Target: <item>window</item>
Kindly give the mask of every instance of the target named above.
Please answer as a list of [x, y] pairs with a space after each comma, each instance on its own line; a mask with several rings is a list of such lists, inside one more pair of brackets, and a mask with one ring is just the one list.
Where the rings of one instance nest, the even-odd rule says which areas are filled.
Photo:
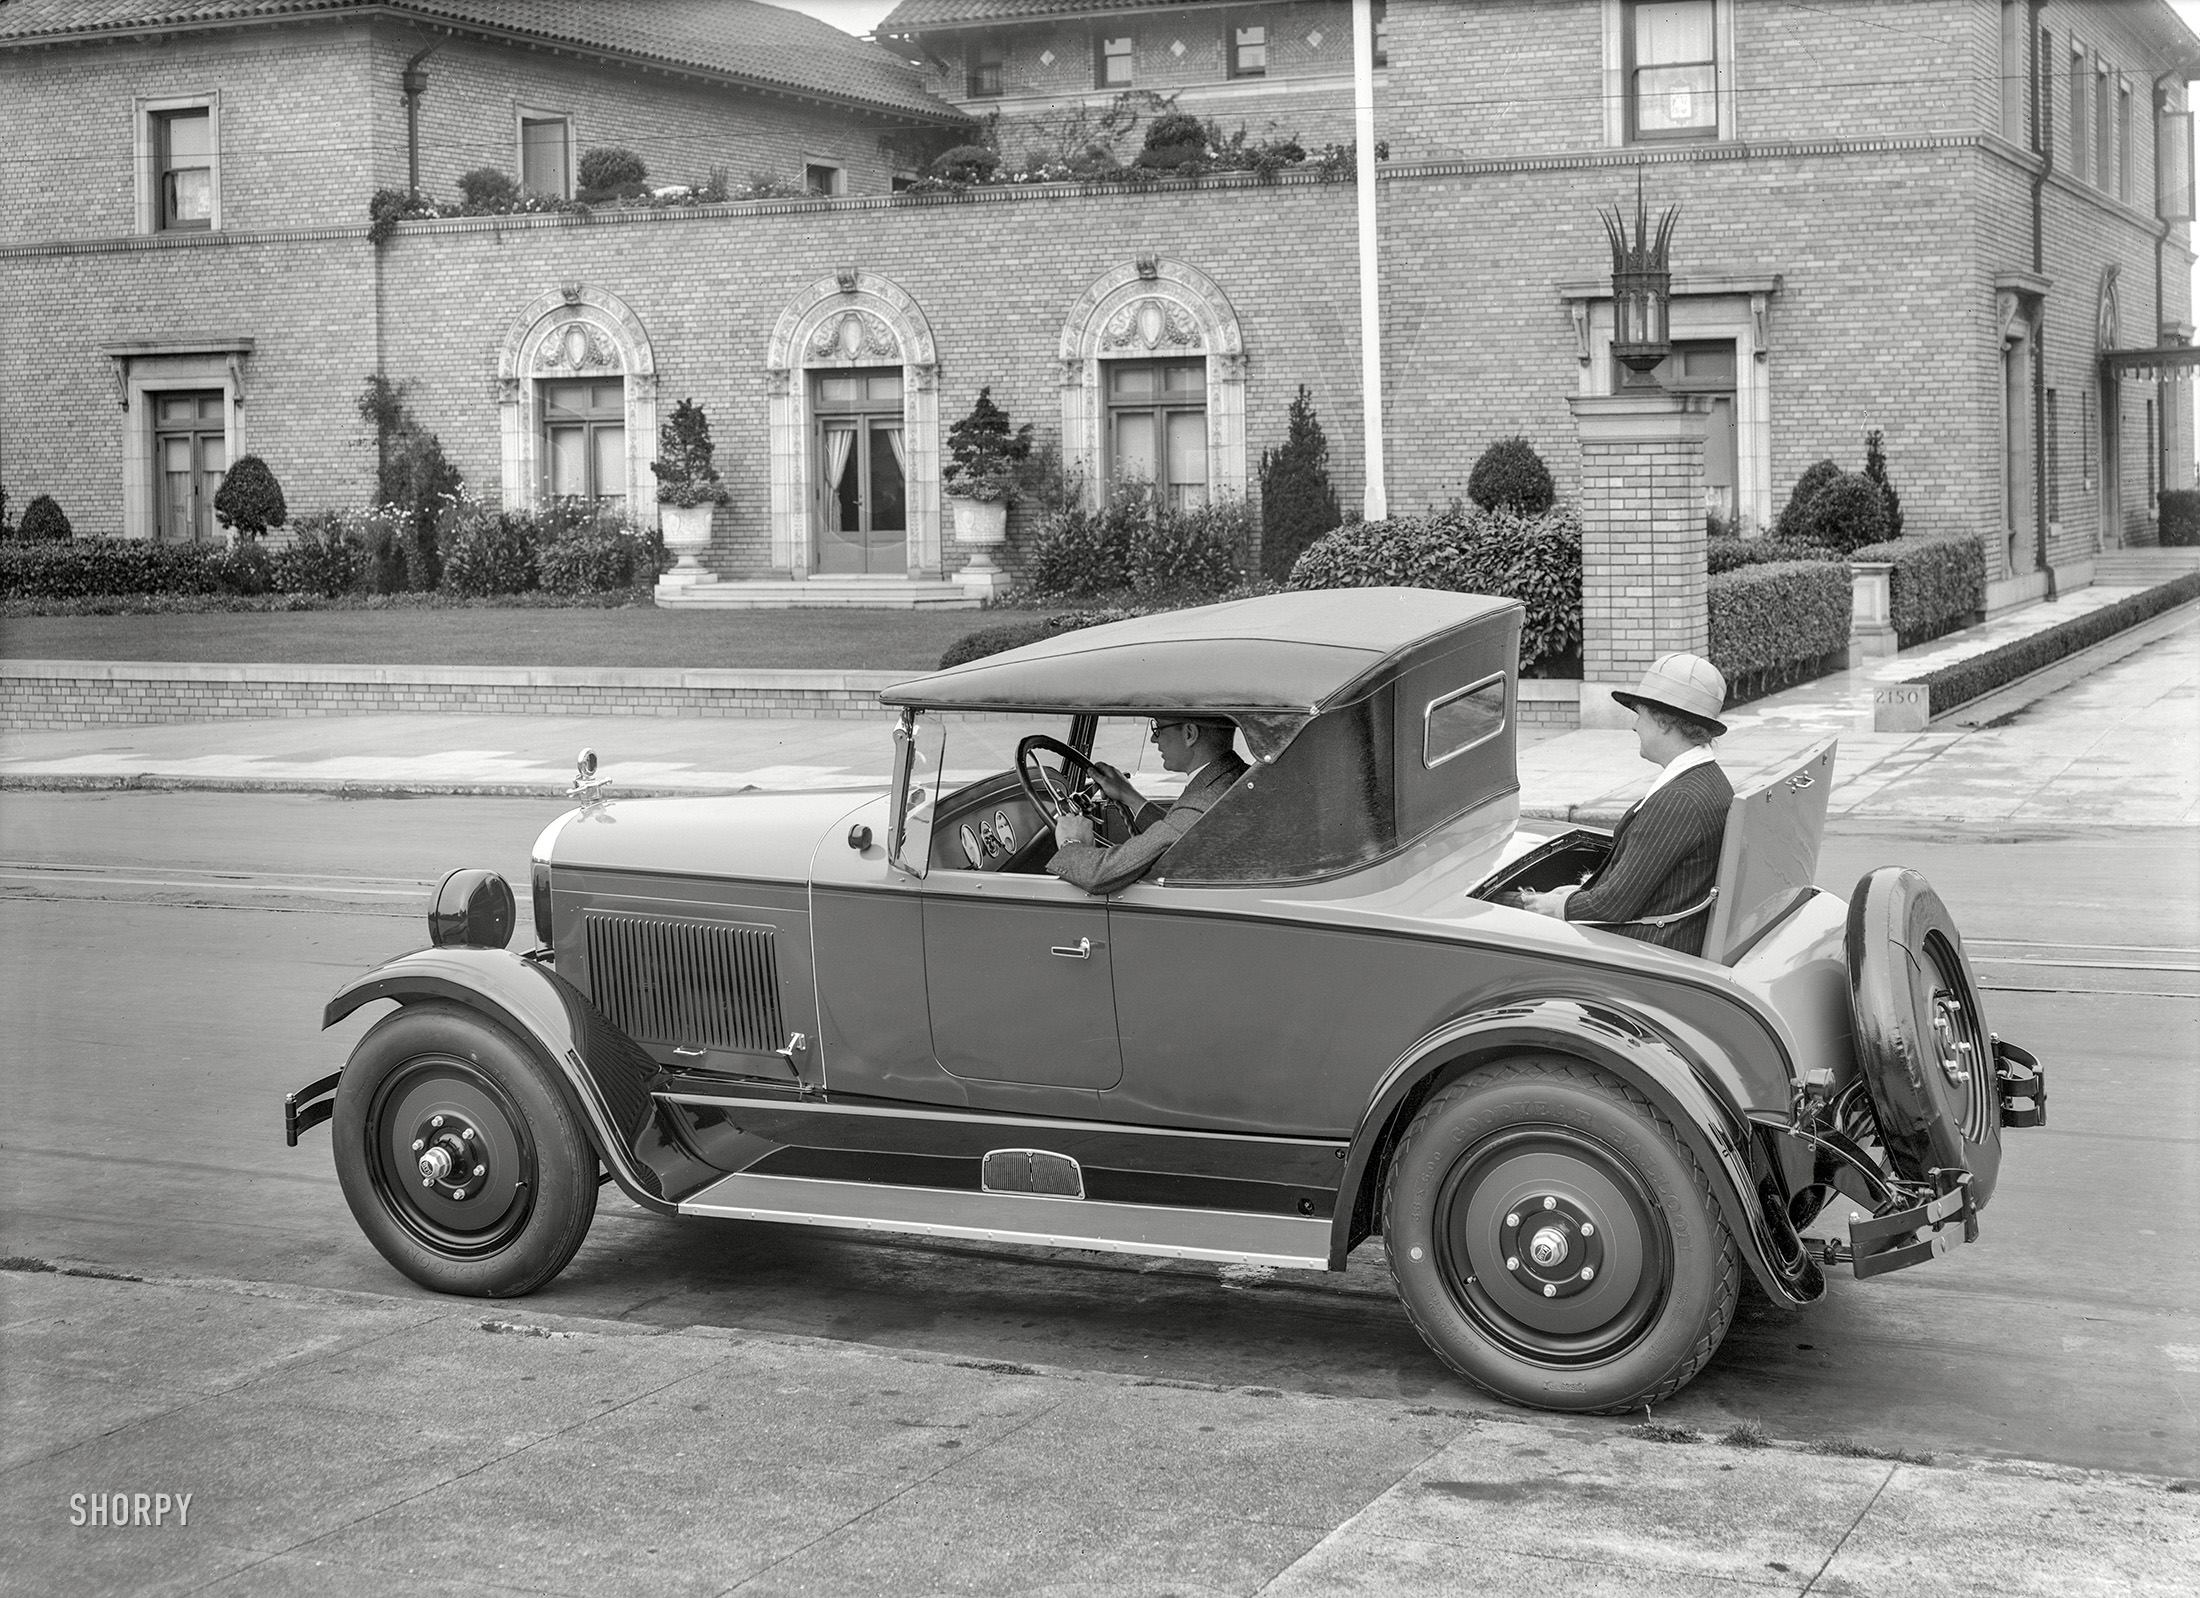
[[2127, 81], [2120, 83], [2117, 101], [2117, 139], [2118, 161], [2115, 193], [2120, 201], [2129, 204], [2133, 198], [2134, 140], [2131, 84]]
[[906, 469], [902, 368], [897, 366], [818, 372], [812, 378], [820, 506], [813, 571], [821, 574], [904, 573], [908, 571]]
[[1633, 140], [1716, 138], [1718, 131], [1715, 8], [1712, 0], [1632, 0], [1627, 6], [1624, 33], [1628, 137]]
[[1103, 89], [1128, 87], [1133, 83], [1134, 40], [1132, 36], [1112, 36], [1097, 35], [1094, 41], [1094, 87]]
[[1205, 361], [1124, 361], [1106, 363], [1108, 412], [1109, 476], [1115, 482], [1148, 482], [1161, 502], [1178, 509], [1204, 506], [1208, 501], [1207, 406]]
[[2096, 66], [2093, 95], [2093, 106], [2095, 117], [2095, 148], [2096, 166], [2093, 179], [2096, 187], [2105, 193], [2115, 193], [2115, 97], [2111, 75], [2104, 63]]
[[1424, 714], [1423, 765], [1432, 769], [1499, 734], [1505, 725], [1506, 680], [1502, 672], [1428, 703]]
[[1372, 54], [1372, 64], [1376, 67], [1388, 67], [1388, 32], [1387, 7], [1382, 0], [1378, 0], [1373, 9], [1372, 24], [1373, 41]]
[[212, 118], [210, 107], [155, 112], [152, 121], [156, 183], [154, 227], [159, 231], [211, 229], [214, 218], [214, 188]]
[[520, 121], [522, 186], [527, 193], [561, 199], [570, 197], [572, 170], [570, 120], [561, 116], [523, 116]]
[[2195, 215], [2192, 149], [2192, 113], [2163, 110], [2157, 117], [2155, 132], [2155, 215], [2159, 220], [2190, 221]]
[[845, 170], [836, 163], [812, 160], [805, 163], [804, 170], [804, 187], [810, 194], [831, 197], [845, 194]]
[[1263, 24], [1231, 25], [1228, 64], [1228, 75], [1232, 78], [1249, 78], [1266, 76], [1267, 69], [1268, 28]]
[[623, 380], [543, 382], [541, 389], [545, 436], [545, 488], [552, 497], [576, 497], [624, 503], [627, 491], [625, 401]]
[[2060, 483], [2058, 389], [2048, 388], [2045, 393], [2046, 467], [2046, 491], [2048, 520], [2052, 523], [2060, 522]]
[[2145, 405], [2146, 416], [2148, 501], [2150, 508], [2158, 503], [2160, 485], [2158, 475], [2159, 470], [2158, 447], [2159, 440], [2156, 424], [2155, 402], [2149, 398]]
[[216, 542], [223, 538], [214, 513], [214, 500], [228, 464], [223, 390], [216, 389], [156, 393], [148, 396], [152, 415], [155, 522], [157, 539], [164, 543]]
[[2094, 464], [2095, 408], [2094, 395], [2090, 388], [2081, 393], [2081, 486], [2089, 490], [2095, 486]]
[[2089, 119], [2087, 102], [2091, 76], [2086, 53], [2081, 47], [2073, 46], [2070, 59], [2069, 83], [2070, 105], [2070, 133], [2069, 172], [2082, 179], [2089, 172]]
[[2001, 137], [2020, 146], [2026, 144], [2028, 80], [2022, 55], [2025, 32], [2023, 24], [2024, 8], [2020, 0], [2001, 0], [1999, 47], [1999, 124]]
[[978, 38], [967, 45], [966, 66], [966, 92], [969, 97], [999, 97], [1005, 93], [1005, 52], [1001, 41], [993, 38]]

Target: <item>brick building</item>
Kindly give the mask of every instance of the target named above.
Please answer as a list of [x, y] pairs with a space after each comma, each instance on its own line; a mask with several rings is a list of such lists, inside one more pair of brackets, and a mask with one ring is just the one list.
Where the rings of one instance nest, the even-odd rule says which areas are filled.
[[[794, 55], [743, 56], [778, 26], [739, 0], [650, 5], [15, 0], [0, 13], [0, 128], [19, 151], [0, 232], [0, 470], [15, 501], [54, 491], [84, 532], [154, 533], [162, 453], [184, 434], [267, 456], [298, 507], [360, 502], [373, 472], [351, 405], [367, 372], [395, 378], [474, 487], [531, 502], [580, 459], [644, 505], [659, 394], [706, 405], [735, 502], [717, 515], [713, 567], [784, 597], [944, 598], [962, 554], [943, 533], [938, 474], [946, 428], [984, 386], [1098, 483], [1128, 463], [1189, 493], [1257, 492], [1257, 465], [1299, 383], [1313, 390], [1348, 504], [1363, 479], [1354, 186], [1312, 174], [893, 193], [924, 141], [993, 137], [1010, 156], [1128, 88], [1158, 91], [1219, 125], [1320, 143], [1349, 137], [1350, 6], [905, 0], [879, 31], [906, 59], [787, 18]], [[2153, 541], [2158, 490], [2192, 483], [2190, 157], [2185, 82], [2200, 45], [2161, 1], [1856, 0], [1805, 9], [1758, 0], [1551, 0], [1532, 5], [1391, 0], [1376, 74], [1386, 473], [1394, 509], [1449, 499], [1493, 437], [1525, 432], [1570, 487], [1581, 469], [1569, 399], [1615, 391], [1604, 203], [1680, 204], [1669, 386], [1703, 396], [1711, 508], [1761, 527], [1812, 460], [1861, 464], [1865, 431], [1879, 428], [1912, 531], [1985, 534], [1998, 604], [2086, 581], [2098, 549]], [[403, 222], [379, 248], [365, 238], [366, 196], [405, 179], [404, 65], [437, 41], [419, 106], [422, 185], [440, 194], [470, 165], [525, 166], [536, 111], [568, 115], [570, 145], [630, 144], [662, 179], [838, 165], [835, 196], [691, 208]], [[166, 228], [152, 198], [178, 163], [169, 115], [209, 101], [210, 225]], [[349, 106], [358, 140], [326, 137]]]

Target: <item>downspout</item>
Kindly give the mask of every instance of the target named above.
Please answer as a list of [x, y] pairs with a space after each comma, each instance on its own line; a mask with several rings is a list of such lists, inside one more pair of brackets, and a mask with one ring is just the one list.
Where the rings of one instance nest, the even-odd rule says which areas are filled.
[[440, 41], [417, 52], [401, 70], [401, 85], [407, 118], [408, 194], [417, 201], [420, 189], [419, 166], [419, 140], [417, 114], [418, 102], [427, 85], [427, 76], [421, 68], [424, 61], [442, 47]]
[[1365, 464], [1364, 519], [1372, 522], [1387, 517], [1387, 493], [1384, 470], [1376, 196], [1376, 168], [1373, 79], [1373, 0], [1353, 0], [1357, 216], [1360, 293], [1361, 371]]
[[[2046, 0], [2028, 0], [2029, 93], [2033, 151], [2040, 160], [2031, 182], [2031, 268], [2036, 277], [2044, 277], [2043, 194], [2052, 160], [2052, 137], [2048, 119], [2050, 107], [2043, 103], [2043, 74], [2046, 68], [2042, 59], [2040, 19]], [[2035, 552], [2037, 569], [2045, 574], [2045, 599], [2052, 601], [2057, 597], [2056, 578], [2049, 560], [2047, 505], [2049, 494], [2044, 446], [2046, 438], [2045, 305], [2032, 332], [2033, 440], [2039, 469], [2035, 471]]]

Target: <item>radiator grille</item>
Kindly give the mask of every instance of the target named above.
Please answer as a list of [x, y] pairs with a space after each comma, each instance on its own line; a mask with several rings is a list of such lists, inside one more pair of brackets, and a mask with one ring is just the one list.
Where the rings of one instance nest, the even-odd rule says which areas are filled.
[[784, 1043], [774, 928], [588, 911], [583, 916], [588, 968], [595, 1005], [621, 1030], [639, 1042], [767, 1053]]

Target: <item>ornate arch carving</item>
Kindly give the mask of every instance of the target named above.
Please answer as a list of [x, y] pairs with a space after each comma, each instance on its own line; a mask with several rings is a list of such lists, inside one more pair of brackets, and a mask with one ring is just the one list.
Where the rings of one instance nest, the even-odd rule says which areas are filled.
[[647, 466], [654, 455], [657, 433], [656, 375], [653, 350], [645, 328], [628, 304], [610, 291], [571, 282], [537, 296], [509, 322], [497, 356], [496, 381], [500, 424], [503, 501], [509, 508], [525, 508], [538, 502], [543, 492], [539, 404], [541, 380], [581, 375], [620, 376], [624, 385], [626, 457], [625, 488], [630, 515], [639, 521], [655, 520], [654, 485]]
[[1211, 493], [1245, 496], [1247, 489], [1245, 418], [1246, 355], [1235, 311], [1218, 284], [1195, 266], [1147, 255], [1117, 267], [1093, 282], [1067, 313], [1060, 338], [1062, 432], [1066, 464], [1080, 471], [1090, 496], [1097, 500], [1103, 491], [1105, 393], [1101, 363], [1109, 359], [1204, 356], [1207, 364], [1209, 477]]
[[799, 577], [808, 573], [812, 551], [810, 519], [815, 465], [808, 371], [894, 363], [903, 366], [905, 475], [909, 575], [938, 577], [943, 566], [937, 354], [929, 321], [920, 305], [896, 282], [869, 271], [843, 269], [815, 281], [790, 300], [777, 319], [767, 342], [764, 374], [770, 444], [771, 566]]

